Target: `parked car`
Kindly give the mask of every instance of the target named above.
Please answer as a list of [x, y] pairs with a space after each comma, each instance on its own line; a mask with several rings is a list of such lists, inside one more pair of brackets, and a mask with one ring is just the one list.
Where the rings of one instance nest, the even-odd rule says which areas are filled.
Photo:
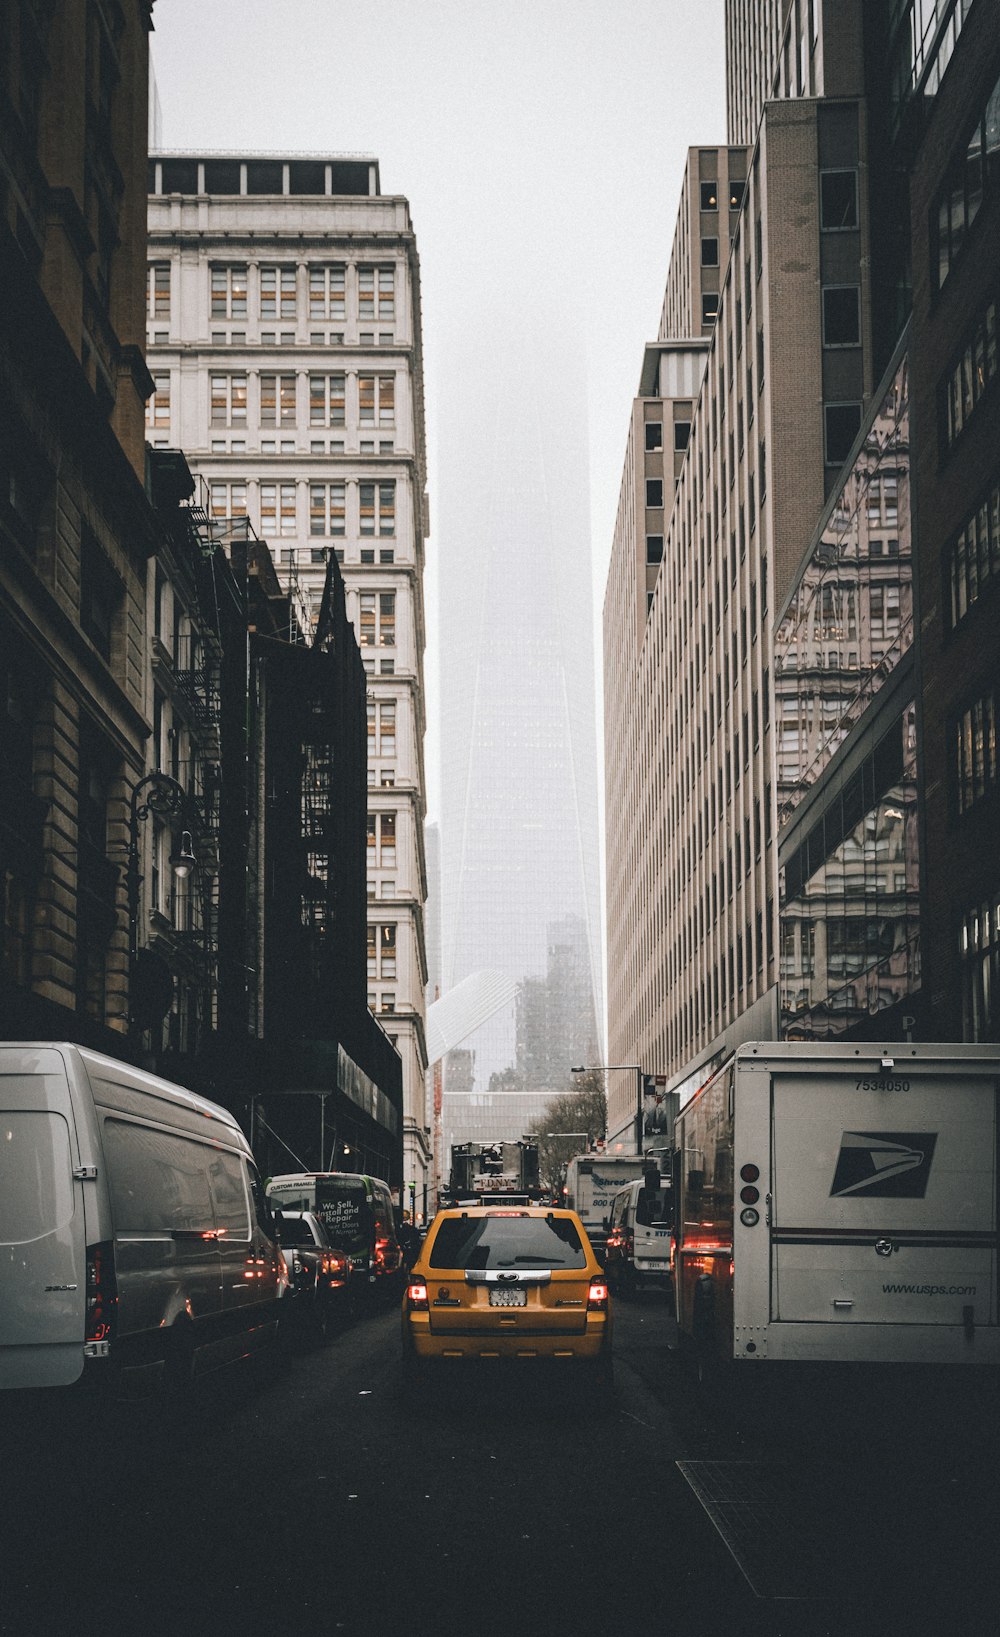
[[282, 1211], [277, 1216], [280, 1247], [288, 1269], [292, 1299], [290, 1316], [319, 1341], [325, 1341], [337, 1325], [345, 1321], [350, 1310], [352, 1269], [349, 1256], [332, 1245], [321, 1221], [312, 1211]]
[[402, 1303], [403, 1376], [410, 1390], [458, 1365], [480, 1364], [485, 1360], [562, 1371], [583, 1381], [596, 1399], [609, 1397], [612, 1385], [612, 1316], [605, 1277], [576, 1212], [533, 1207], [501, 1209], [486, 1207], [439, 1211], [410, 1275]]
[[66, 1043], [0, 1043], [0, 1389], [66, 1388], [86, 1377], [101, 1384], [135, 1392], [167, 1383], [181, 1388], [194, 1377], [273, 1346], [278, 1338], [279, 1299], [289, 1284], [285, 1262], [274, 1239], [273, 1220], [246, 1138], [230, 1112], [189, 1091], [115, 1059]]
[[671, 1253], [673, 1218], [673, 1192], [669, 1178], [647, 1173], [645, 1178], [628, 1182], [614, 1197], [608, 1223], [605, 1266], [610, 1287], [616, 1294], [635, 1295], [648, 1288], [672, 1292]]
[[403, 1275], [403, 1257], [397, 1237], [392, 1201], [388, 1186], [382, 1179], [354, 1173], [332, 1172], [283, 1174], [272, 1177], [267, 1184], [267, 1194], [272, 1207], [281, 1211], [313, 1211], [323, 1224], [332, 1245], [348, 1255], [352, 1266], [352, 1292], [356, 1298], [385, 1296], [396, 1300]]

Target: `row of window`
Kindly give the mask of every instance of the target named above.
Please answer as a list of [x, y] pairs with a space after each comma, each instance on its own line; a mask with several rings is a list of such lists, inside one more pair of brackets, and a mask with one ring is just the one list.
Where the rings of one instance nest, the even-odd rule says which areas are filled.
[[[719, 184], [717, 179], [701, 180], [700, 187], [700, 208], [702, 212], [714, 212], [718, 211]], [[738, 211], [741, 205], [745, 183], [745, 179], [731, 178], [728, 187], [728, 203], [730, 211]]]
[[[347, 484], [343, 482], [309, 483], [309, 533], [313, 536], [343, 537], [348, 533], [348, 491], [357, 491], [357, 515], [351, 519], [351, 533], [364, 537], [391, 537], [395, 535], [396, 511], [396, 480]], [[295, 537], [299, 532], [298, 503], [299, 485], [296, 481], [259, 483], [257, 528], [263, 538]], [[217, 520], [247, 516], [247, 481], [215, 479], [209, 482], [210, 515]]]
[[950, 617], [953, 628], [964, 617], [968, 610], [984, 593], [989, 582], [996, 583], [1000, 575], [1000, 483], [995, 482], [991, 490], [971, 514], [951, 545], [947, 561], [950, 586]]
[[997, 332], [998, 300], [994, 295], [988, 302], [969, 331], [961, 352], [944, 379], [941, 391], [943, 401], [942, 430], [945, 447], [950, 448], [975, 414], [984, 396], [997, 377], [998, 367]]
[[[346, 319], [349, 305], [349, 282], [354, 285], [354, 302], [358, 318], [387, 321], [395, 319], [395, 268], [391, 265], [311, 264], [305, 269], [305, 312], [311, 321]], [[256, 315], [262, 320], [296, 320], [300, 312], [299, 267], [295, 262], [258, 267], [256, 283]], [[251, 302], [251, 269], [247, 263], [211, 266], [210, 270], [210, 312], [213, 319], [238, 320], [249, 317]], [[160, 262], [149, 265], [147, 284], [147, 316], [152, 322], [169, 320], [171, 309], [171, 263]]]
[[987, 797], [995, 794], [998, 788], [997, 689], [992, 688], [963, 712], [953, 727], [953, 764], [955, 780], [955, 799], [958, 814], [963, 815]]
[[967, 238], [985, 198], [997, 185], [1000, 178], [1000, 79], [998, 79], [972, 130], [965, 149], [954, 155], [936, 205], [932, 220], [934, 229], [929, 237], [932, 247], [932, 276], [938, 289], [942, 287], [961, 255]]
[[[390, 426], [395, 423], [395, 375], [338, 372], [308, 375], [309, 427], [342, 427], [348, 425], [348, 390], [350, 385], [352, 424]], [[262, 373], [258, 377], [258, 425], [291, 427], [299, 425], [299, 374], [293, 373]], [[248, 423], [248, 376], [246, 372], [213, 373], [210, 378], [210, 421], [213, 426], [245, 427]], [[162, 418], [153, 424], [167, 424], [169, 419], [170, 377], [164, 373], [155, 376], [154, 414]]]

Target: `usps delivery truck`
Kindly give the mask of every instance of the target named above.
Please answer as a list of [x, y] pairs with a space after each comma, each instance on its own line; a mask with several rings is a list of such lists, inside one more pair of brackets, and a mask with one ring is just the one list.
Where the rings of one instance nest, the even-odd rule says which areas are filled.
[[676, 1311], [681, 1338], [703, 1358], [751, 1364], [771, 1360], [889, 1363], [996, 1364], [1000, 1359], [997, 1301], [998, 1048], [958, 1044], [760, 1043], [744, 1045], [697, 1093], [677, 1117], [674, 1166]]

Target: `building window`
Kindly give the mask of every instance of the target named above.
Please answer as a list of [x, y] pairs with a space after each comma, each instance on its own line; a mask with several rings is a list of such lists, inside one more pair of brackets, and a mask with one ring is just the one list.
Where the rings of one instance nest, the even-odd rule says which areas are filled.
[[391, 375], [383, 375], [378, 377], [378, 419], [381, 426], [394, 425], [395, 415], [395, 377]]
[[341, 264], [328, 266], [309, 266], [309, 316], [312, 321], [328, 319], [342, 320], [346, 317], [345, 296], [345, 267]]
[[260, 318], [265, 319], [295, 319], [297, 310], [297, 270], [294, 264], [279, 267], [273, 266], [260, 268]]
[[654, 567], [662, 562], [663, 554], [663, 535], [653, 535], [646, 534], [646, 564]]
[[987, 495], [970, 515], [952, 543], [946, 558], [946, 570], [950, 587], [950, 615], [952, 628], [958, 624], [970, 608], [986, 591], [990, 583], [996, 585], [1000, 576], [1000, 484], [995, 482]]
[[211, 317], [216, 318], [245, 318], [247, 314], [247, 266], [243, 265], [213, 266], [210, 272], [211, 296]]
[[703, 326], [712, 326], [716, 322], [719, 305], [719, 297], [718, 292], [703, 292], [701, 300], [702, 310], [701, 322]]
[[821, 227], [824, 231], [836, 231], [858, 228], [857, 189], [857, 173], [853, 170], [829, 170], [820, 173], [821, 195], [820, 201]]
[[154, 429], [168, 429], [170, 424], [170, 372], [153, 372], [154, 391], [146, 406], [146, 426]]
[[358, 271], [359, 318], [389, 320], [395, 317], [395, 274], [392, 265], [377, 266], [360, 266]]
[[209, 485], [210, 497], [210, 516], [214, 521], [247, 516], [247, 485], [245, 480], [212, 480]]
[[310, 375], [310, 426], [345, 426], [346, 377], [342, 372], [329, 375]]
[[378, 815], [379, 843], [379, 862], [382, 867], [396, 867], [396, 815], [395, 811], [383, 812]]
[[646, 491], [645, 500], [646, 507], [651, 509], [662, 508], [663, 504], [663, 481], [658, 479], [647, 479], [645, 486]]
[[93, 644], [106, 664], [111, 664], [112, 644], [115, 622], [123, 601], [124, 588], [110, 561], [89, 529], [84, 525], [81, 541], [80, 586], [80, 628]]
[[691, 424], [688, 420], [678, 420], [673, 423], [674, 452], [684, 452], [688, 447], [690, 438]]
[[960, 715], [953, 728], [953, 790], [954, 808], [960, 817], [990, 796], [994, 796], [998, 788], [997, 705], [997, 690], [993, 688], [973, 703]]
[[396, 753], [396, 701], [388, 701], [379, 703], [379, 754], [383, 756], [389, 755], [394, 757]]
[[346, 485], [342, 481], [329, 484], [310, 484], [310, 534], [317, 535], [343, 536], [346, 531]]
[[645, 423], [645, 448], [648, 453], [662, 449], [662, 423], [649, 421]]
[[1000, 896], [994, 896], [966, 912], [962, 919], [959, 946], [963, 1007], [963, 1039], [972, 1042], [993, 1042], [1000, 1036]]
[[855, 346], [860, 343], [860, 291], [857, 285], [823, 287], [822, 296], [823, 330], [823, 343], [825, 347]]
[[296, 535], [296, 483], [284, 482], [279, 484], [263, 482], [260, 486], [260, 523], [261, 533], [265, 538], [280, 535], [287, 538]]
[[[389, 480], [379, 483], [359, 483], [359, 512], [360, 532], [362, 536], [392, 536], [395, 532], [395, 480]], [[378, 511], [376, 515], [376, 498], [378, 502]]]
[[718, 181], [714, 179], [700, 182], [700, 208], [702, 212], [718, 211]]
[[944, 378], [940, 391], [943, 399], [943, 434], [947, 448], [954, 443], [978, 408], [981, 401], [996, 379], [998, 370], [997, 339], [997, 298], [993, 296], [979, 316], [966, 341], [959, 356]]
[[701, 266], [706, 267], [719, 267], [719, 242], [717, 237], [702, 237], [701, 242]]
[[396, 924], [382, 924], [379, 928], [379, 977], [384, 978], [395, 978], [397, 974]]
[[170, 297], [171, 271], [169, 263], [156, 263], [150, 265], [148, 271], [147, 298], [147, 318], [151, 320], [164, 321], [170, 318]]
[[861, 422], [861, 403], [841, 403], [824, 405], [825, 463], [839, 466], [845, 461], [857, 436]]
[[233, 426], [247, 426], [247, 377], [245, 373], [212, 375], [210, 416], [212, 425]]
[[997, 162], [998, 140], [1000, 136], [1000, 81], [998, 79], [964, 149], [954, 155], [943, 187], [931, 216], [932, 274], [938, 289], [942, 286], [960, 257], [968, 235], [979, 213], [983, 200], [996, 186], [1000, 166]]

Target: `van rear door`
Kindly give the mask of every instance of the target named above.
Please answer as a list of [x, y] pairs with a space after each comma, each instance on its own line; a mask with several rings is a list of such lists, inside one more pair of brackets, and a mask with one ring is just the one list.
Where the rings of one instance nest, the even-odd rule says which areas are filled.
[[41, 1047], [0, 1047], [0, 1389], [69, 1385], [82, 1374], [86, 1291], [86, 1242], [81, 1181], [73, 1176], [79, 1161], [76, 1127], [65, 1061], [58, 1051]]
[[996, 1181], [997, 1157], [996, 1091], [994, 1081], [901, 1066], [881, 1077], [779, 1074], [772, 1080], [772, 1320], [979, 1327], [997, 1323]]

